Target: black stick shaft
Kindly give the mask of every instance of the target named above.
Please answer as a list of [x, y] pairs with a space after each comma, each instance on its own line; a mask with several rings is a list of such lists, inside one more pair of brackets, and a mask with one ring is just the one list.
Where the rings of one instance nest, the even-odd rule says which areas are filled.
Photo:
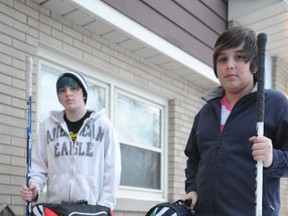
[[[257, 120], [256, 118], [257, 123], [256, 127], [257, 131], [257, 135], [261, 137], [262, 136], [264, 135], [264, 125], [265, 103], [265, 90], [264, 92], [265, 84], [265, 49], [267, 41], [267, 35], [264, 33], [260, 33], [258, 36], [257, 40], [258, 52], [258, 61], [257, 82]], [[256, 179], [256, 216], [262, 216], [262, 210], [263, 188], [263, 162], [261, 161], [257, 161], [257, 165], [256, 166], [257, 170]]]
[[265, 33], [260, 33], [258, 36], [257, 40], [258, 50], [258, 62], [257, 81], [258, 88], [257, 91], [257, 122], [264, 122], [264, 118], [265, 108], [264, 104], [265, 102], [265, 96], [264, 92], [265, 82], [265, 48], [267, 41], [267, 37]]

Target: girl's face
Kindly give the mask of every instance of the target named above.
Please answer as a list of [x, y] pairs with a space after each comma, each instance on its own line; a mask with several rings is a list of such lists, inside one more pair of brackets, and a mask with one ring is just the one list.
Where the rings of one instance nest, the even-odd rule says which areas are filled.
[[250, 62], [244, 62], [244, 55], [242, 50], [243, 44], [238, 47], [224, 50], [221, 52], [216, 60], [216, 66], [218, 78], [220, 83], [225, 90], [226, 94], [245, 94], [251, 92], [254, 86], [253, 81], [253, 75], [250, 70]]

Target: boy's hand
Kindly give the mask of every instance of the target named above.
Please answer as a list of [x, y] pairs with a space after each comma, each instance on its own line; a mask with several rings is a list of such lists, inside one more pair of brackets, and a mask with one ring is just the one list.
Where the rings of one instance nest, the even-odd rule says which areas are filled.
[[192, 191], [190, 192], [184, 196], [183, 200], [191, 200], [191, 204], [190, 206], [186, 206], [190, 209], [194, 209], [195, 206], [198, 200], [198, 196], [196, 192], [194, 191]]
[[20, 189], [20, 193], [21, 197], [24, 201], [31, 201], [35, 199], [37, 195], [37, 189], [36, 185], [32, 185], [28, 187], [27, 186], [23, 184]]
[[273, 161], [273, 148], [272, 141], [268, 138], [264, 136], [262, 137], [258, 137], [254, 136], [248, 139], [253, 144], [252, 147], [252, 155], [254, 160], [257, 161], [263, 161], [263, 167], [267, 168], [271, 166]]

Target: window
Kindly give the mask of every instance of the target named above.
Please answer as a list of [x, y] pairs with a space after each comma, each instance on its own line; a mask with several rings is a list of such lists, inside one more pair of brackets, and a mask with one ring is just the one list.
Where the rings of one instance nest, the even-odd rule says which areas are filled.
[[49, 116], [49, 112], [52, 110], [62, 110], [63, 108], [59, 102], [57, 97], [56, 90], [56, 82], [55, 82], [60, 72], [54, 69], [44, 65], [41, 65], [40, 74], [40, 78], [38, 86], [39, 86], [39, 94], [38, 96], [39, 100], [38, 110], [39, 110], [38, 114], [39, 118], [38, 118], [40, 123], [41, 122]]
[[[57, 78], [65, 69], [61, 69], [54, 66], [47, 66], [44, 62], [40, 67], [39, 93], [39, 123], [45, 119], [49, 116], [49, 112], [52, 110], [63, 110], [62, 106], [59, 102], [57, 97], [56, 88], [56, 82]], [[86, 104], [87, 109], [98, 110], [102, 108], [107, 108], [107, 102], [108, 88], [102, 85], [98, 84], [94, 82], [87, 82], [90, 80], [86, 78], [87, 83], [88, 87], [88, 95], [87, 106]]]
[[88, 98], [86, 108], [94, 110], [105, 108], [107, 113], [119, 135], [122, 157], [122, 173], [119, 194], [119, 198], [151, 199], [162, 199], [166, 197], [167, 167], [167, 157], [165, 153], [165, 147], [167, 132], [167, 115], [166, 110], [167, 104], [167, 100], [157, 96], [152, 92], [137, 88], [122, 80], [109, 76], [110, 73], [98, 71], [94, 67], [71, 57], [70, 55], [43, 48], [39, 50], [40, 56], [44, 58], [39, 60], [38, 101], [38, 123], [47, 118], [51, 110], [62, 110], [63, 108], [58, 100], [56, 92], [56, 80], [59, 74], [68, 68], [73, 68], [77, 71], [83, 73], [88, 85]]
[[162, 146], [163, 146], [161, 137], [163, 129], [161, 124], [163, 121], [163, 107], [157, 105], [131, 95], [119, 91], [116, 95], [117, 105], [116, 113], [115, 117], [116, 121], [116, 127], [119, 132], [119, 136], [121, 144], [122, 164], [123, 169], [121, 179], [121, 185], [125, 186], [161, 190], [161, 177], [162, 151]]

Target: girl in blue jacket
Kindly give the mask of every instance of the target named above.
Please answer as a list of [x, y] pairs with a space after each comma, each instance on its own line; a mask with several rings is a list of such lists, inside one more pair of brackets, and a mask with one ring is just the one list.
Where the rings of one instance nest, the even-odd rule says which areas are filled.
[[206, 102], [195, 118], [185, 151], [187, 158], [186, 177], [185, 186], [186, 194], [185, 199], [192, 199], [191, 208], [195, 208], [197, 216], [250, 216], [255, 215], [255, 190], [256, 164], [258, 160], [263, 161], [263, 216], [277, 216], [280, 208], [280, 197], [279, 192], [280, 178], [288, 176], [288, 105], [287, 100], [283, 94], [272, 90], [265, 90], [265, 98], [264, 137], [256, 137], [256, 99], [257, 82], [256, 78], [257, 66], [257, 38], [254, 30], [238, 26], [226, 30], [216, 41], [213, 55], [214, 71], [219, 80], [221, 86], [207, 92], [202, 97]]

